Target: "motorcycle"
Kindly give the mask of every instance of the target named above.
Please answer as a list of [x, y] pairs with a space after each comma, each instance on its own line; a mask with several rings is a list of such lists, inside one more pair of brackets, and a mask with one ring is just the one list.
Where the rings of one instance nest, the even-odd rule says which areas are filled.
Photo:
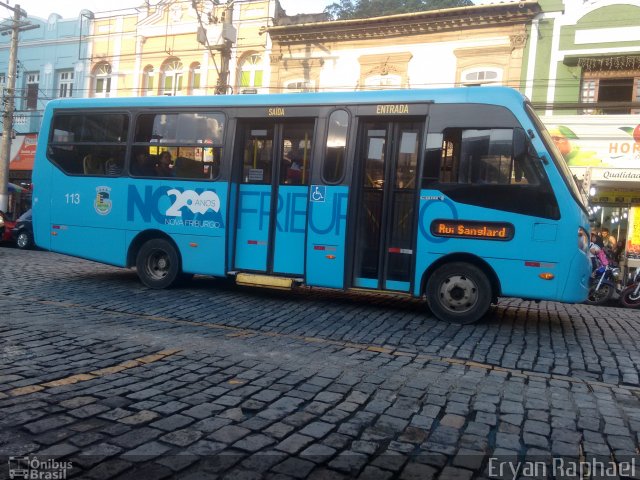
[[616, 293], [617, 295], [616, 282], [620, 273], [620, 269], [609, 264], [605, 266], [601, 266], [594, 270], [591, 276], [589, 293], [585, 303], [592, 305], [601, 305], [613, 298]]
[[631, 308], [640, 308], [640, 268], [637, 268], [634, 277], [633, 282], [623, 290], [620, 294], [620, 302], [624, 307]]

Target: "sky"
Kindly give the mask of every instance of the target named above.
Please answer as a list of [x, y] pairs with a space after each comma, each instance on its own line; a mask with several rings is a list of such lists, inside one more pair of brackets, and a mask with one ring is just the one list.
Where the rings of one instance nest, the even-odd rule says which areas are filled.
[[[79, 1], [67, 0], [0, 0], [0, 5], [7, 4], [14, 8], [17, 3], [30, 16], [34, 16], [46, 19], [52, 13], [58, 13], [64, 18], [76, 18], [82, 9], [88, 9], [95, 13], [129, 8], [144, 4], [144, 0], [83, 0]], [[334, 0], [280, 0], [280, 3], [289, 16], [300, 13], [317, 13], [323, 11], [325, 6], [334, 2]], [[0, 18], [8, 17], [13, 14], [10, 10], [0, 7]], [[160, 0], [150, 0], [153, 5]]]

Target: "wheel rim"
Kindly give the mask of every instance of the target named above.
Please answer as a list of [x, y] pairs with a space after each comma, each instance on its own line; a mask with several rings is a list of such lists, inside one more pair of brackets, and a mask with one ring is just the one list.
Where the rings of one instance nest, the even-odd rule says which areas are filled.
[[162, 280], [168, 275], [171, 267], [171, 262], [168, 253], [162, 250], [155, 250], [149, 254], [145, 263], [145, 269], [148, 276], [155, 280]]
[[17, 242], [18, 247], [23, 248], [27, 246], [28, 242], [28, 236], [24, 233], [22, 233], [18, 235]]
[[478, 288], [475, 282], [467, 276], [459, 275], [452, 275], [444, 280], [441, 285], [439, 291], [439, 295], [440, 301], [443, 307], [450, 311], [459, 313], [470, 310], [476, 303], [478, 299]]
[[638, 302], [640, 299], [640, 290], [636, 295], [635, 291], [633, 291], [627, 295], [628, 300], [635, 302]]

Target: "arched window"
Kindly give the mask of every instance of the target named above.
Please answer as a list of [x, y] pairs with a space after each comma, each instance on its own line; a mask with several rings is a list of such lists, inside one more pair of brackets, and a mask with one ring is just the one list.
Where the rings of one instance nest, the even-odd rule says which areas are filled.
[[498, 85], [501, 84], [502, 78], [502, 69], [492, 68], [483, 68], [476, 68], [463, 71], [461, 77], [461, 81], [462, 85], [467, 86]]
[[192, 95], [196, 95], [201, 94], [200, 90], [202, 85], [201, 84], [201, 65], [198, 61], [191, 64], [189, 72], [189, 93]]
[[183, 82], [183, 64], [176, 58], [167, 60], [163, 65], [162, 70], [162, 82], [159, 94], [164, 95], [173, 96], [182, 94]]
[[256, 54], [247, 55], [241, 65], [239, 83], [241, 93], [243, 89], [257, 88], [262, 87], [263, 77], [263, 66], [261, 54], [254, 53]]
[[104, 62], [97, 65], [94, 70], [94, 97], [109, 97], [111, 89], [111, 81], [112, 69], [110, 63]]
[[143, 96], [152, 95], [154, 91], [154, 81], [155, 73], [153, 65], [148, 65], [144, 68], [143, 72], [141, 90], [141, 95]]

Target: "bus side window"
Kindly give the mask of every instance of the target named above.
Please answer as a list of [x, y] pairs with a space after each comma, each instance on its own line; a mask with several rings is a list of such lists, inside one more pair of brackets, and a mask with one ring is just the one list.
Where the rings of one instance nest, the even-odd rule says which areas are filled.
[[[166, 177], [169, 172], [173, 178], [213, 180], [220, 176], [225, 120], [225, 115], [219, 112], [198, 112], [179, 112], [141, 113], [136, 119], [134, 141], [130, 163], [130, 174], [135, 177], [144, 177], [155, 176]], [[158, 157], [162, 151], [169, 151], [173, 159], [168, 171], [161, 174], [150, 167], [157, 166]], [[146, 161], [139, 160], [138, 155], [146, 154], [150, 159]]]
[[441, 162], [443, 143], [443, 135], [439, 133], [432, 133], [427, 135], [427, 139], [425, 151], [422, 178], [421, 184], [422, 188], [429, 188], [434, 184], [438, 184], [440, 177]]
[[345, 166], [346, 147], [349, 124], [349, 114], [344, 110], [336, 110], [330, 114], [325, 154], [322, 173], [323, 179], [326, 183], [331, 184], [337, 183], [343, 178]]
[[447, 184], [451, 183], [485, 185], [539, 185], [543, 173], [539, 166], [535, 165], [535, 160], [526, 155], [514, 155], [514, 130], [510, 128], [479, 129], [467, 128], [447, 128], [440, 134], [428, 134], [422, 183], [424, 188], [434, 183]]
[[[90, 112], [85, 114], [59, 114], [54, 117], [52, 133], [47, 150], [47, 157], [67, 174], [92, 176], [119, 175], [118, 171], [124, 164], [129, 118], [127, 114], [112, 113], [100, 114]], [[106, 163], [111, 158], [112, 168], [107, 172]]]

